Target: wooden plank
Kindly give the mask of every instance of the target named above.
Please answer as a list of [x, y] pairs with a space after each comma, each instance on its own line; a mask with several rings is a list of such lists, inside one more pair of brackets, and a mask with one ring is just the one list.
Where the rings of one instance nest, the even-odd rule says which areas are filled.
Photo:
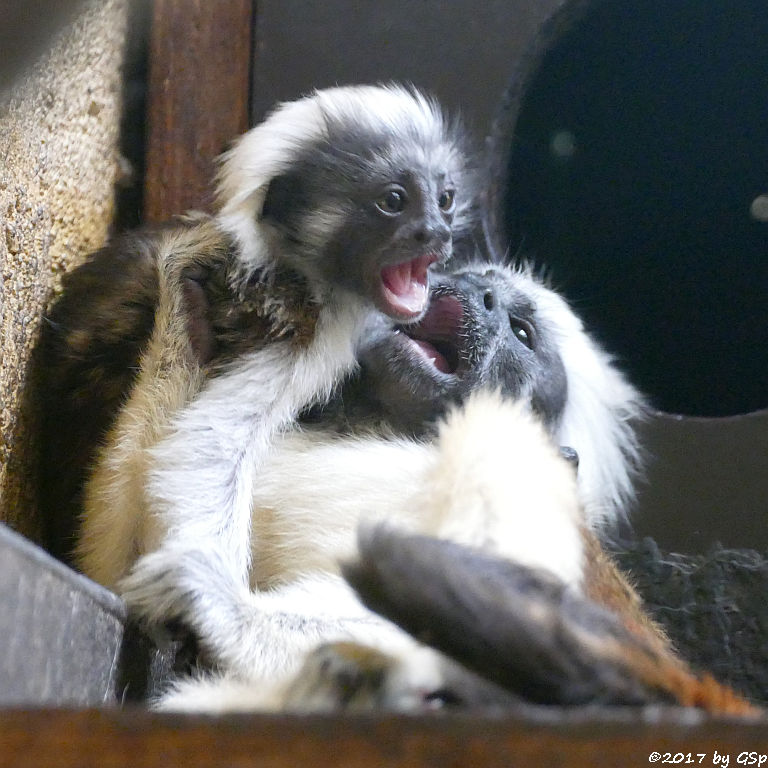
[[233, 138], [248, 128], [253, 7], [252, 0], [154, 0], [149, 65], [147, 147], [144, 214], [146, 221], [161, 221], [191, 208], [211, 209], [211, 182], [215, 167], [214, 160]]
[[70, 569], [7, 527], [0, 525], [0, 706], [95, 706], [114, 700], [118, 657], [120, 653], [126, 610], [121, 600], [109, 591]]
[[[499, 768], [557, 766], [564, 768], [628, 768], [661, 762], [665, 752], [670, 754], [669, 764], [715, 765], [715, 755], [729, 755], [730, 765], [736, 765], [739, 754], [751, 751], [758, 755], [768, 753], [767, 725], [705, 720], [692, 712], [655, 710], [645, 713], [627, 710], [595, 715], [583, 711], [564, 715], [552, 711], [533, 718], [489, 717], [446, 715], [416, 717], [241, 715], [221, 718], [157, 715], [131, 709], [119, 711], [4, 711], [0, 717], [0, 768], [51, 766], [58, 768], [149, 768], [221, 766], [276, 768], [307, 766], [314, 768], [370, 768], [393, 765], [402, 768]], [[658, 762], [648, 758], [653, 752], [660, 753]]]

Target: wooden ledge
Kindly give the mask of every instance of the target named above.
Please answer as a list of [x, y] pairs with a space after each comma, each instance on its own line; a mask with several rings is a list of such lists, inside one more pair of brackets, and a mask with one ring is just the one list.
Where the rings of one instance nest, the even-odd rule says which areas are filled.
[[740, 722], [709, 719], [695, 712], [667, 709], [562, 712], [548, 711], [530, 717], [443, 715], [413, 717], [240, 715], [219, 718], [152, 714], [143, 710], [126, 708], [121, 710], [4, 710], [0, 716], [0, 768], [43, 766], [47, 768], [154, 768], [220, 766], [272, 768], [302, 767], [321, 768], [371, 768], [375, 766], [398, 766], [404, 768], [464, 768], [563, 767], [628, 768], [653, 764], [649, 757], [654, 752], [671, 756], [667, 764], [713, 765], [716, 754], [730, 756], [729, 765], [736, 766], [739, 754], [753, 752], [758, 756], [768, 753], [768, 728], [765, 722]]

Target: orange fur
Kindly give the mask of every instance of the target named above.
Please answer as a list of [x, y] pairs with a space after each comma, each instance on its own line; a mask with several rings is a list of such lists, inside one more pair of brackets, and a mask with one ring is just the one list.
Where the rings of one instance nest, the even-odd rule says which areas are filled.
[[636, 647], [616, 643], [612, 651], [626, 668], [627, 674], [641, 680], [650, 688], [667, 693], [674, 702], [687, 707], [696, 707], [714, 714], [743, 715], [757, 715], [761, 710], [728, 687], [718, 682], [709, 674], [696, 674], [676, 652], [663, 630], [648, 614], [639, 595], [593, 534], [583, 529], [585, 548], [585, 568], [584, 587], [586, 596], [610, 610], [618, 617], [625, 628], [639, 641]]

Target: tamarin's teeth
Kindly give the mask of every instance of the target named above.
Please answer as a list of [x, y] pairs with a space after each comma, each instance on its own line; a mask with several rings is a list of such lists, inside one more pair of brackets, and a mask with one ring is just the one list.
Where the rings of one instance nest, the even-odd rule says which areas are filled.
[[439, 260], [437, 254], [425, 254], [424, 256], [414, 259], [411, 263], [411, 280], [414, 280], [420, 283], [426, 283], [427, 279], [427, 273], [430, 266], [434, 263]]
[[428, 302], [428, 268], [439, 258], [437, 254], [428, 253], [406, 262], [383, 267], [381, 271], [380, 295], [377, 304], [380, 310], [393, 317], [416, 319], [425, 309]]

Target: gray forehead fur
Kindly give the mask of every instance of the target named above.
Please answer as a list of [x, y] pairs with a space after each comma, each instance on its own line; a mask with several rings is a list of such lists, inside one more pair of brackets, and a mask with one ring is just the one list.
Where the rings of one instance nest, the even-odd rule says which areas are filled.
[[333, 232], [334, 226], [342, 223], [347, 213], [353, 211], [360, 198], [377, 194], [388, 183], [407, 184], [408, 180], [443, 183], [456, 190], [457, 204], [453, 230], [465, 228], [474, 195], [466, 168], [466, 154], [461, 132], [457, 124], [448, 124], [436, 106], [433, 113], [417, 111], [415, 115], [400, 115], [398, 120], [374, 119], [360, 110], [325, 112], [322, 132], [317, 138], [297, 148], [282, 172], [297, 180], [291, 215], [301, 225], [295, 228], [318, 245]]
[[278, 182], [291, 185], [286, 209], [280, 213], [293, 223], [292, 229], [317, 247], [321, 247], [337, 226], [344, 224], [361, 200], [374, 199], [390, 183], [398, 183], [407, 187], [410, 181], [442, 184], [458, 190], [464, 187], [467, 194], [462, 157], [452, 146], [443, 141], [431, 149], [419, 141], [389, 134], [380, 127], [360, 127], [340, 124], [328, 126], [327, 135], [300, 150], [282, 176], [270, 183], [266, 198]]

